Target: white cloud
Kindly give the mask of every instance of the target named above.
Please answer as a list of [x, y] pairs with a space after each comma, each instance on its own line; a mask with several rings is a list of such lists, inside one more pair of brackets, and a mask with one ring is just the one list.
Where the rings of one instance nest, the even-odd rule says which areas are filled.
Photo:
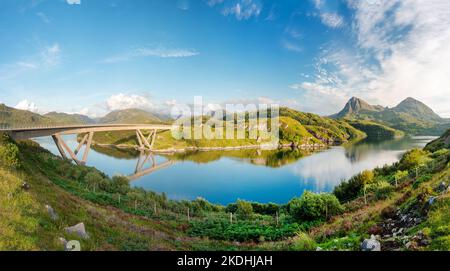
[[70, 5], [80, 5], [81, 4], [81, 0], [66, 0], [66, 2]]
[[337, 28], [341, 27], [344, 23], [344, 21], [343, 17], [336, 13], [332, 13], [324, 12], [325, 13], [321, 13], [320, 16], [322, 23], [326, 25], [331, 28]]
[[222, 12], [225, 16], [231, 15], [235, 16], [237, 20], [246, 20], [252, 17], [258, 17], [260, 14], [262, 9], [262, 5], [258, 2], [253, 0], [240, 0], [235, 4], [229, 7], [225, 7]]
[[36, 104], [27, 100], [23, 100], [19, 102], [15, 107], [17, 109], [30, 111], [35, 113], [39, 113], [40, 111], [40, 110]]
[[153, 105], [149, 98], [142, 96], [134, 94], [127, 94], [119, 93], [121, 94], [114, 95], [108, 98], [106, 102], [106, 108], [110, 111], [129, 109], [133, 108], [144, 109], [149, 109], [153, 107]]
[[199, 52], [193, 49], [189, 49], [169, 48], [162, 46], [154, 46], [150, 47], [139, 47], [120, 55], [109, 57], [102, 61], [104, 63], [114, 63], [126, 61], [129, 61], [135, 58], [146, 57], [171, 58], [184, 58], [196, 56], [200, 54]]
[[324, 0], [312, 0], [316, 9], [317, 9], [319, 13], [317, 15], [320, 19], [323, 24], [331, 28], [339, 28], [343, 26], [344, 24], [344, 18], [340, 15], [339, 14], [334, 6], [328, 4], [333, 2], [327, 2]]
[[316, 74], [313, 80], [293, 85], [293, 87], [303, 93], [305, 97], [314, 96], [321, 96], [323, 101], [318, 100], [317, 108], [328, 108], [319, 113], [329, 113], [329, 102], [337, 97], [341, 104], [333, 110], [338, 111], [348, 97], [359, 96], [373, 103], [391, 106], [395, 105], [403, 99], [410, 96], [418, 99], [429, 105], [443, 116], [449, 117], [448, 106], [450, 102], [449, 88], [450, 84], [450, 20], [450, 2], [439, 0], [422, 1], [418, 0], [378, 0], [366, 1], [348, 0], [349, 6], [354, 12], [353, 31], [358, 40], [355, 48], [332, 43], [326, 47], [316, 65]]
[[262, 9], [262, 5], [260, 0], [237, 0], [233, 1], [217, 0], [207, 0], [206, 3], [211, 7], [222, 5], [222, 9], [221, 13], [225, 16], [234, 16], [238, 20], [245, 20], [249, 19], [253, 17], [258, 17], [261, 13]]

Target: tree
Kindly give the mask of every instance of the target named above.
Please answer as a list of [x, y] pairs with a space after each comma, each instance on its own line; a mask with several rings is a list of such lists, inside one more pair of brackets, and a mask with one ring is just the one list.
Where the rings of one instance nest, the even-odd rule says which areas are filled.
[[395, 186], [398, 187], [398, 181], [403, 179], [407, 177], [408, 176], [408, 172], [406, 171], [402, 171], [398, 170], [394, 175], [395, 182]]
[[242, 217], [245, 218], [249, 218], [253, 213], [253, 208], [251, 203], [246, 201], [238, 200], [236, 204], [237, 206], [237, 208], [236, 213]]
[[418, 176], [418, 169], [426, 163], [428, 159], [426, 151], [418, 149], [413, 149], [407, 153], [403, 156], [400, 162], [400, 169], [405, 170], [407, 170], [414, 169], [416, 174], [416, 179]]
[[363, 187], [363, 191], [365, 204], [367, 204], [367, 200], [366, 189], [367, 185], [373, 182], [374, 178], [374, 174], [373, 172], [369, 170], [364, 170], [359, 176], [361, 184], [362, 182]]

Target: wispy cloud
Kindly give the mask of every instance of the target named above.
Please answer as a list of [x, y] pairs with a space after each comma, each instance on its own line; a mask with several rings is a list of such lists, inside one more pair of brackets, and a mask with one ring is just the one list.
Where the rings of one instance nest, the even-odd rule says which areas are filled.
[[339, 28], [343, 26], [344, 24], [344, 19], [334, 8], [330, 8], [325, 0], [312, 0], [313, 3], [318, 12], [318, 16], [323, 24], [331, 28]]
[[44, 22], [44, 23], [49, 24], [51, 21], [46, 14], [42, 12], [39, 12], [35, 14]]
[[44, 69], [48, 69], [53, 68], [57, 66], [61, 63], [61, 50], [59, 45], [60, 44], [56, 43], [52, 45], [44, 47], [41, 51], [35, 54], [30, 56], [24, 57], [12, 63], [0, 64], [0, 80], [6, 80], [14, 78], [28, 72], [35, 70]]
[[66, 2], [70, 5], [80, 5], [81, 4], [81, 0], [66, 0]]
[[353, 31], [358, 40], [354, 48], [334, 43], [328, 45], [317, 60], [316, 65], [316, 75], [310, 80], [290, 86], [301, 92], [308, 101], [316, 96], [318, 108], [330, 108], [329, 103], [337, 101], [342, 106], [346, 99], [352, 96], [359, 96], [366, 99], [370, 102], [384, 105], [393, 106], [406, 97], [411, 96], [430, 104], [438, 113], [448, 117], [448, 105], [450, 101], [448, 90], [450, 83], [450, 31], [450, 2], [437, 0], [422, 1], [418, 0], [380, 0], [366, 1], [348, 0], [349, 7], [354, 11]]
[[169, 48], [162, 46], [152, 46], [150, 47], [139, 47], [131, 50], [122, 54], [106, 58], [101, 62], [106, 63], [114, 63], [126, 61], [129, 61], [136, 58], [148, 57], [169, 58], [182, 58], [191, 57], [199, 55], [199, 52], [193, 49], [189, 49]]
[[59, 64], [61, 59], [61, 51], [60, 47], [58, 43], [56, 43], [51, 46], [46, 47], [41, 53], [42, 60], [44, 65], [48, 67], [53, 67]]
[[206, 3], [211, 7], [217, 6], [221, 5], [221, 13], [225, 16], [234, 16], [238, 20], [247, 20], [253, 17], [256, 18], [261, 14], [262, 8], [262, 3], [258, 0], [235, 0], [231, 1], [219, 0], [207, 0]]

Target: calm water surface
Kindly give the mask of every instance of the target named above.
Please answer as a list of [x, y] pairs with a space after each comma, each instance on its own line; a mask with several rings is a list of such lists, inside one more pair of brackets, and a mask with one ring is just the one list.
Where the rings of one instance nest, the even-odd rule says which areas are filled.
[[[371, 169], [396, 162], [406, 150], [423, 146], [434, 137], [416, 137], [377, 142], [365, 141], [343, 146], [335, 147], [315, 153], [288, 150], [280, 151], [259, 151], [255, 150], [220, 152], [206, 152], [168, 155], [142, 156], [140, 162], [147, 160], [140, 171], [151, 168], [153, 159], [156, 164], [163, 164], [167, 161], [172, 161], [172, 164], [145, 175], [133, 181], [132, 186], [141, 187], [148, 190], [166, 193], [170, 199], [194, 199], [198, 197], [202, 197], [214, 203], [226, 204], [241, 199], [265, 203], [269, 202], [280, 203], [285, 203], [294, 197], [299, 196], [306, 190], [317, 192], [329, 192], [342, 181], [366, 169]], [[125, 175], [135, 175], [139, 153], [105, 148], [96, 148], [90, 152], [87, 164], [95, 167], [111, 176], [118, 174]], [[42, 146], [55, 154], [59, 154], [51, 138], [41, 138], [36, 140]], [[67, 143], [74, 149], [77, 144], [74, 137], [65, 137]]]

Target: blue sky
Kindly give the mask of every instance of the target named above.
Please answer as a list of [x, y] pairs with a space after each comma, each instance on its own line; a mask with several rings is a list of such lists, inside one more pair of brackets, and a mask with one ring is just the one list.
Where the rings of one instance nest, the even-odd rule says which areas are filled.
[[[306, 111], [322, 114], [335, 113], [351, 96], [359, 96], [371, 102], [392, 106], [409, 96], [423, 100], [443, 116], [449, 116], [449, 49], [449, 4], [444, 0], [431, 0], [424, 6], [424, 1], [344, 0], [265, 1], [258, 0], [1, 0], [0, 8], [0, 101], [8, 105], [39, 112], [58, 111], [99, 116], [112, 110], [136, 107], [157, 111], [176, 103], [192, 103], [194, 96], [201, 95], [206, 102], [220, 103], [233, 102], [261, 102], [278, 103]], [[426, 20], [433, 13], [434, 21]]]

